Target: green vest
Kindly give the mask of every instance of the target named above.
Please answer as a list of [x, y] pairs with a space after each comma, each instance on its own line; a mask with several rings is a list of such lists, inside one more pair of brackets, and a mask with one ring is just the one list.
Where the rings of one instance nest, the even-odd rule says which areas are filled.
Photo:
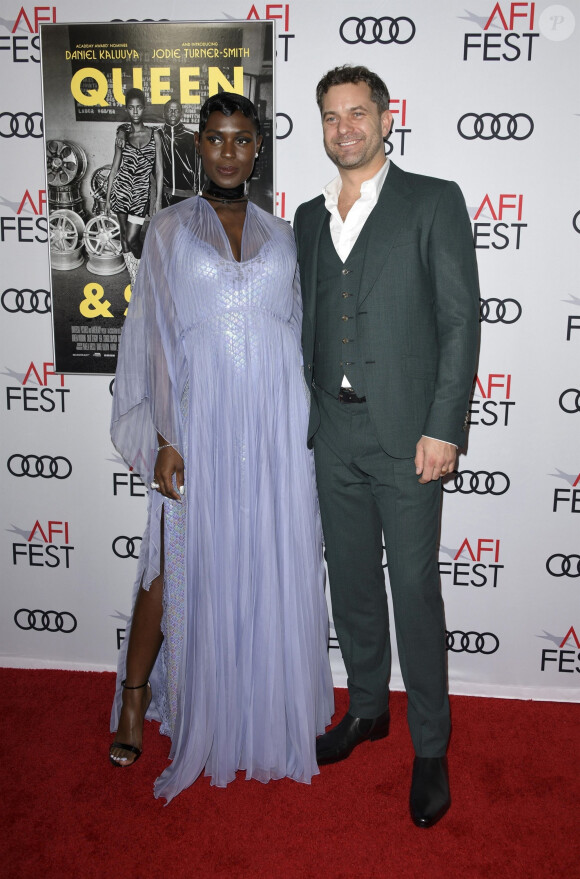
[[337, 398], [345, 374], [358, 396], [365, 396], [365, 382], [357, 340], [356, 323], [356, 310], [368, 235], [366, 223], [346, 260], [342, 262], [333, 244], [327, 217], [320, 239], [318, 261], [316, 328], [313, 371], [315, 384]]

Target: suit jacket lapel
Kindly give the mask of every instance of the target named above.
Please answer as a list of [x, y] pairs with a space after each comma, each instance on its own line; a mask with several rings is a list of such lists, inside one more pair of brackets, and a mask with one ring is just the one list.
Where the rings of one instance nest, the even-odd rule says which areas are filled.
[[411, 206], [410, 189], [405, 180], [405, 174], [392, 161], [377, 203], [367, 221], [370, 225], [366, 248], [363, 273], [359, 295], [359, 302], [363, 301], [369, 294], [388, 257], [392, 247], [404, 225]]
[[303, 230], [302, 239], [308, 243], [306, 248], [302, 245], [305, 252], [305, 258], [300, 261], [305, 268], [304, 278], [300, 277], [303, 291], [306, 295], [304, 301], [304, 311], [308, 316], [314, 329], [316, 317], [316, 298], [318, 275], [318, 253], [320, 238], [328, 214], [323, 200], [320, 205], [316, 207], [311, 216], [309, 225]]

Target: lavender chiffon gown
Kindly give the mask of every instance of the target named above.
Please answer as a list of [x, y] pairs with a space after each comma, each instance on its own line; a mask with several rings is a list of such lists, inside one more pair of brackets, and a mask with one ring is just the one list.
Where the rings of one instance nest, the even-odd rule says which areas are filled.
[[[309, 397], [303, 377], [300, 344], [301, 304], [293, 236], [289, 225], [249, 203], [243, 232], [241, 262], [236, 261], [215, 210], [198, 196], [159, 212], [151, 222], [122, 338], [113, 405], [112, 440], [124, 459], [150, 484], [157, 445], [157, 431], [178, 449], [185, 461], [185, 492], [182, 504], [150, 491], [148, 522], [141, 547], [135, 593], [142, 581], [146, 589], [160, 570], [160, 528], [163, 509], [165, 538], [162, 647], [151, 678], [153, 698], [147, 717], [161, 721], [161, 731], [171, 737], [170, 765], [155, 782], [155, 795], [170, 800], [204, 772], [216, 786], [226, 786], [239, 770], [262, 782], [287, 776], [307, 784], [316, 773], [315, 738], [328, 725], [334, 705], [327, 651], [328, 620], [324, 595], [321, 535], [311, 452], [306, 447]], [[121, 655], [110, 729], [117, 730], [129, 630]]]

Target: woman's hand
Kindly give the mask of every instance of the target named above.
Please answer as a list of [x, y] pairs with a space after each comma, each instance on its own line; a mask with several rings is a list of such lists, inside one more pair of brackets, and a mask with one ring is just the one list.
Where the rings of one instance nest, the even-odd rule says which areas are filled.
[[[183, 490], [184, 482], [184, 463], [180, 454], [171, 446], [168, 446], [159, 450], [157, 456], [154, 469], [154, 481], [157, 486], [157, 490], [166, 497], [174, 500], [181, 501], [183, 491], [178, 493], [180, 489]], [[173, 475], [175, 475], [178, 492], [173, 485]]]

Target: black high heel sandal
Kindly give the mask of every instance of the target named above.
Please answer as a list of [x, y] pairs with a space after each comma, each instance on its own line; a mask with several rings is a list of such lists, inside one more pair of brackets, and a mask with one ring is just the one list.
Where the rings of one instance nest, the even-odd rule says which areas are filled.
[[[124, 743], [115, 740], [110, 746], [109, 751], [109, 759], [113, 766], [121, 768], [127, 768], [135, 764], [141, 755], [142, 750], [133, 745]], [[111, 753], [111, 749], [115, 747], [122, 749], [135, 755], [134, 759], [129, 764], [125, 765], [122, 758], [115, 758]], [[145, 710], [145, 715], [149, 707], [152, 697], [150, 681], [146, 681], [143, 685], [131, 686], [126, 686], [126, 678], [120, 683], [124, 689], [135, 690], [149, 687], [149, 698]]]

